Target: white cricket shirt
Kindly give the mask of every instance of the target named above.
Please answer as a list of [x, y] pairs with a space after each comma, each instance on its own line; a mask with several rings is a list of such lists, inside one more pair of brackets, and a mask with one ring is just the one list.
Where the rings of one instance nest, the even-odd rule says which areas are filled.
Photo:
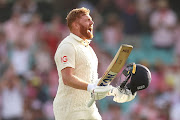
[[[96, 55], [92, 48], [88, 45], [90, 41], [88, 39], [85, 43], [83, 39], [82, 39], [74, 34], [70, 33], [70, 35], [65, 38], [59, 45], [55, 54], [55, 60], [58, 72], [59, 78], [59, 85], [58, 90], [56, 96], [54, 100], [54, 111], [56, 118], [58, 114], [58, 116], [63, 119], [66, 119], [67, 116], [72, 113], [80, 111], [82, 112], [83, 111], [87, 113], [93, 113], [95, 110], [97, 113], [97, 117], [99, 114], [95, 103], [92, 107], [88, 108], [87, 105], [91, 97], [91, 96], [90, 92], [83, 90], [75, 89], [71, 87], [64, 85], [62, 78], [61, 71], [63, 69], [67, 67], [71, 67], [74, 68], [74, 75], [80, 79], [87, 82], [91, 83], [98, 79], [97, 69], [98, 65], [98, 60]], [[85, 118], [88, 119], [92, 119], [90, 115], [89, 118]]]

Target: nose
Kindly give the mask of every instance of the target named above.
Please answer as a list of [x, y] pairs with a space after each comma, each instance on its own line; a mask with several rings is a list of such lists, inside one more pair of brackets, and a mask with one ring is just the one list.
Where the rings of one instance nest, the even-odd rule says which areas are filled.
[[95, 24], [94, 23], [93, 19], [92, 21], [91, 19], [91, 25]]

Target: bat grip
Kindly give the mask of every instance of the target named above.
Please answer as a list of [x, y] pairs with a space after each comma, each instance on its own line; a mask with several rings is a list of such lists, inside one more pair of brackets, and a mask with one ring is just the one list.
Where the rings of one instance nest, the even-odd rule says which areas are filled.
[[95, 100], [94, 96], [93, 99], [92, 97], [88, 103], [88, 107], [91, 107]]

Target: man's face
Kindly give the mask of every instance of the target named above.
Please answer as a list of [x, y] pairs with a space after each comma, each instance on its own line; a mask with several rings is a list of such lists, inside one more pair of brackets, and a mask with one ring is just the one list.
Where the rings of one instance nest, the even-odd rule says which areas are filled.
[[87, 39], [92, 39], [93, 37], [93, 26], [94, 22], [93, 22], [91, 17], [88, 13], [87, 15], [80, 16], [82, 17], [78, 20], [79, 30], [82, 36]]

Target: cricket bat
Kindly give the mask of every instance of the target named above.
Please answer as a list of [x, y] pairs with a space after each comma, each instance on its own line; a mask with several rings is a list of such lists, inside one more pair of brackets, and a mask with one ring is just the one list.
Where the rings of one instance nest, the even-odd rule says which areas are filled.
[[[133, 46], [125, 44], [121, 45], [118, 51], [113, 59], [105, 72], [99, 81], [97, 85], [100, 86], [106, 86], [110, 84], [116, 76], [121, 70], [125, 64], [133, 48]], [[88, 104], [88, 108], [89, 107], [93, 104], [95, 100], [92, 97]]]

